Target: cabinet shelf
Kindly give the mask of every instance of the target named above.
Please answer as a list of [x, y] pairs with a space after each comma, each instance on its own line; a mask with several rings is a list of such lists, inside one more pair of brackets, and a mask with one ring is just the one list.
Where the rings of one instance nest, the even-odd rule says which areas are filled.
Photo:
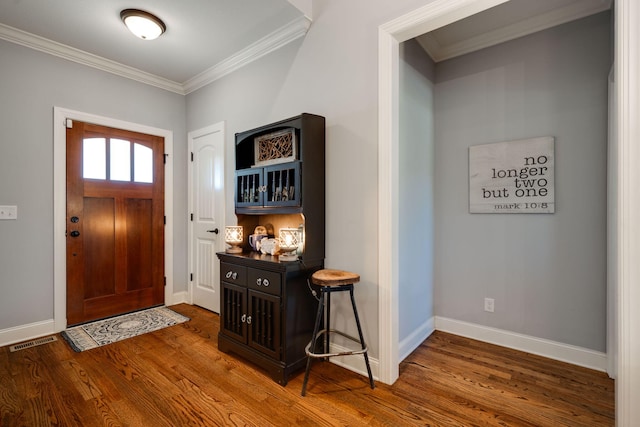
[[[302, 214], [305, 240], [303, 253], [299, 256], [305, 260], [325, 259], [325, 118], [317, 115], [304, 113], [298, 116], [235, 134], [235, 159], [236, 163], [234, 189], [235, 212], [238, 219], [238, 224], [245, 228], [245, 241], [242, 248], [251, 251], [247, 238], [257, 225], [267, 225], [265, 216], [295, 214]], [[259, 162], [260, 156], [256, 156], [257, 144], [264, 139], [286, 132], [290, 133], [293, 147], [290, 151], [282, 150], [283, 155], [291, 154], [296, 159], [273, 164], [263, 165]], [[300, 223], [292, 223], [291, 226], [298, 227]], [[274, 230], [275, 236], [279, 230]]]

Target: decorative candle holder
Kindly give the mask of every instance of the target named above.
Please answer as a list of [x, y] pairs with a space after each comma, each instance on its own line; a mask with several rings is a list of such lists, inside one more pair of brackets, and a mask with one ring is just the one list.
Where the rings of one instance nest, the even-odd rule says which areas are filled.
[[280, 248], [282, 253], [279, 257], [280, 260], [285, 261], [296, 261], [298, 258], [297, 252], [299, 245], [301, 241], [301, 237], [298, 228], [280, 228], [279, 233]]
[[243, 241], [243, 226], [225, 226], [225, 241], [230, 247], [226, 249], [226, 253], [241, 253], [243, 249], [239, 246]]

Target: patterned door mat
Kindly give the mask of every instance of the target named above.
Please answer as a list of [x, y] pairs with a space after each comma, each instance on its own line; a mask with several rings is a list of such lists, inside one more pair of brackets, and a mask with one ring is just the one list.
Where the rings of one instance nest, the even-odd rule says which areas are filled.
[[106, 319], [96, 321], [70, 328], [60, 333], [76, 352], [80, 352], [154, 331], [191, 320], [190, 319], [166, 307], [156, 307], [144, 310]]

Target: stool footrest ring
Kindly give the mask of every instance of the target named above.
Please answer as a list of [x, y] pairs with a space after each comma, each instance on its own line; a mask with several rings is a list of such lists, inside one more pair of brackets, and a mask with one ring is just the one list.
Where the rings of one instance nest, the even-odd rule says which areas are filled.
[[[312, 360], [318, 358], [327, 358], [363, 354], [371, 389], [375, 387], [374, 381], [368, 357], [368, 349], [365, 342], [354, 296], [354, 283], [360, 280], [359, 275], [345, 271], [324, 269], [315, 272], [310, 280], [316, 285], [320, 286], [321, 295], [318, 299], [318, 305], [315, 324], [310, 342], [304, 349], [307, 356], [307, 364], [301, 392], [301, 396], [305, 396]], [[331, 296], [333, 292], [349, 292], [351, 304], [359, 338], [354, 337], [338, 330], [332, 329], [330, 324], [331, 314]], [[360, 345], [361, 349], [350, 349], [348, 345], [345, 351], [337, 351], [331, 352], [331, 333], [337, 334]], [[323, 334], [327, 334], [324, 340], [317, 341]], [[316, 353], [320, 350], [324, 353]], [[323, 325], [325, 329], [320, 329]]]
[[[364, 348], [356, 350], [349, 350], [336, 353], [324, 353], [320, 354], [311, 351], [310, 348], [314, 340], [310, 341], [305, 349], [305, 353], [310, 357], [317, 358], [325, 358], [330, 357], [352, 355], [363, 354], [368, 351], [368, 347], [365, 344]], [[338, 330], [332, 329], [324, 329], [319, 331], [315, 338], [316, 344], [318, 339], [325, 334], [334, 333], [342, 336], [348, 339], [361, 345], [362, 344], [358, 339], [343, 332]]]

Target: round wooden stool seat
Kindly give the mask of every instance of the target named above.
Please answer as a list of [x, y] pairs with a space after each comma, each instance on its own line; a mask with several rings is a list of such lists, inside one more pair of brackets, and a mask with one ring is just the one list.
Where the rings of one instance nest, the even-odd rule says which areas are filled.
[[340, 286], [359, 282], [360, 278], [358, 274], [342, 270], [326, 269], [315, 271], [311, 277], [312, 283], [323, 286]]

